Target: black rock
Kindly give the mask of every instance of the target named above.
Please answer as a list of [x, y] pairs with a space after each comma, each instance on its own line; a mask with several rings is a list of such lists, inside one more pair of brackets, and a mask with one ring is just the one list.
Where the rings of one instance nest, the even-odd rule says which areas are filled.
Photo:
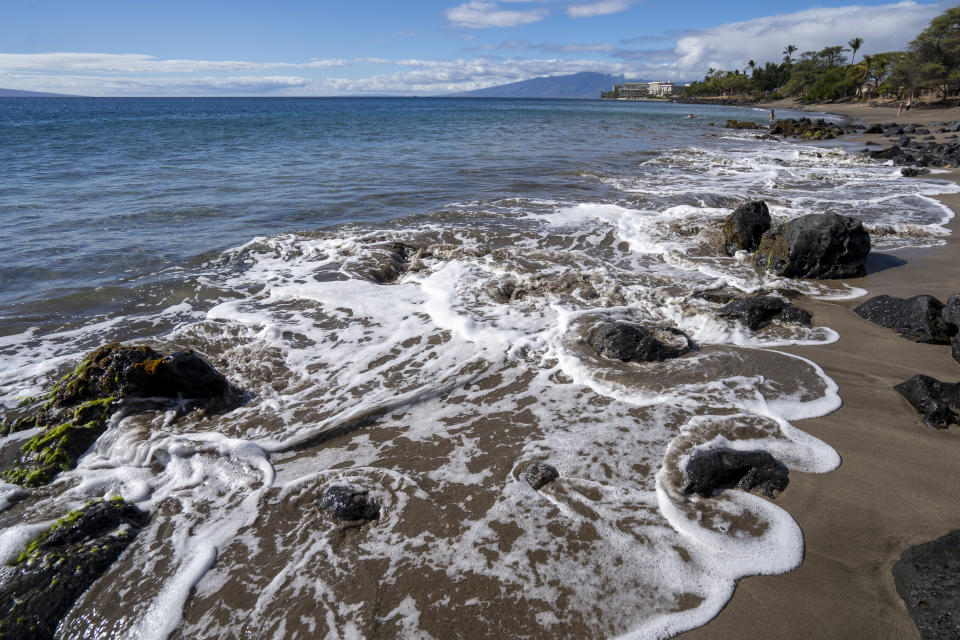
[[874, 124], [868, 128], [863, 132], [866, 134], [882, 134], [884, 131], [883, 127], [879, 124]]
[[46, 640], [52, 638], [59, 623], [80, 596], [108, 569], [149, 520], [149, 515], [134, 506], [119, 499], [91, 502], [80, 510], [62, 519], [33, 542], [14, 564], [2, 574], [0, 585], [0, 640]]
[[902, 395], [917, 412], [923, 415], [923, 421], [927, 426], [937, 429], [946, 429], [949, 425], [957, 422], [957, 415], [955, 411], [960, 408], [960, 384], [942, 382], [929, 376], [919, 374], [906, 381], [894, 386], [895, 390]]
[[811, 214], [797, 218], [765, 233], [754, 258], [757, 265], [780, 276], [789, 277], [832, 279], [863, 276], [866, 272], [866, 261], [870, 248], [870, 238], [859, 219], [833, 214]]
[[915, 177], [921, 175], [929, 174], [930, 170], [926, 168], [910, 167], [902, 167], [901, 170], [901, 175], [905, 177]]
[[727, 217], [723, 227], [724, 247], [727, 255], [732, 255], [738, 250], [755, 251], [759, 245], [762, 234], [771, 227], [771, 219], [767, 205], [762, 201], [753, 201], [740, 206]]
[[696, 493], [704, 497], [711, 497], [718, 489], [733, 488], [749, 491], [761, 491], [766, 497], [774, 498], [774, 491], [783, 491], [789, 483], [788, 469], [768, 452], [759, 450], [741, 451], [723, 448], [702, 450], [693, 454], [689, 460], [685, 469], [686, 485], [683, 491], [686, 495]]
[[321, 495], [319, 506], [341, 520], [348, 521], [370, 521], [378, 519], [380, 514], [380, 508], [377, 502], [370, 496], [368, 491], [344, 485], [331, 485], [325, 489]]
[[905, 338], [917, 342], [932, 344], [949, 344], [956, 330], [945, 323], [942, 316], [944, 305], [930, 295], [919, 295], [905, 300], [885, 295], [881, 295], [870, 299], [855, 308], [854, 312], [875, 324], [892, 329]]
[[956, 294], [950, 294], [941, 312], [941, 318], [945, 324], [956, 329], [960, 329], [960, 295]]
[[546, 463], [536, 462], [528, 466], [522, 473], [522, 477], [533, 489], [538, 490], [547, 484], [555, 480], [559, 477], [558, 471], [552, 466]]
[[601, 355], [627, 362], [641, 362], [660, 361], [681, 356], [692, 348], [691, 340], [681, 331], [671, 327], [641, 326], [623, 322], [603, 324], [593, 331], [587, 342]]
[[898, 139], [898, 144], [901, 146], [907, 146], [911, 141], [910, 137], [906, 135], [902, 136]]
[[902, 152], [899, 146], [894, 145], [886, 149], [868, 152], [869, 157], [876, 159], [883, 159], [888, 160], [893, 159], [902, 154]]
[[778, 320], [782, 322], [799, 324], [810, 327], [812, 319], [811, 314], [806, 311], [774, 297], [758, 297], [742, 298], [731, 301], [717, 312], [718, 316], [739, 320], [750, 329], [755, 331], [765, 326], [774, 320]]
[[904, 601], [922, 640], [955, 640], [960, 637], [960, 530], [950, 533], [936, 540], [907, 549], [893, 568], [893, 577], [897, 592]]

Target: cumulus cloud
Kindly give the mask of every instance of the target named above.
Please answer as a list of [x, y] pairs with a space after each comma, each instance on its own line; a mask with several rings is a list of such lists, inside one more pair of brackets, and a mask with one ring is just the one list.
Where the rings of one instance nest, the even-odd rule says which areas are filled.
[[456, 26], [471, 28], [510, 27], [537, 22], [547, 17], [550, 13], [545, 9], [507, 10], [499, 9], [499, 3], [479, 0], [473, 0], [446, 10], [446, 16], [449, 21]]
[[873, 6], [852, 6], [829, 8], [817, 8], [726, 24], [708, 29], [688, 33], [678, 38], [673, 52], [676, 57], [674, 68], [679, 72], [697, 75], [709, 67], [730, 69], [744, 67], [747, 60], [780, 60], [783, 48], [788, 44], [798, 45], [799, 51], [814, 50], [844, 44], [855, 35], [865, 40], [861, 52], [866, 54], [901, 49], [937, 15], [945, 9], [945, 4], [921, 5], [911, 0], [892, 4]]
[[341, 67], [358, 61], [339, 58], [331, 59], [317, 59], [305, 62], [264, 62], [163, 59], [143, 54], [69, 53], [48, 53], [22, 54], [0, 53], [0, 70], [37, 71], [56, 71], [122, 73], [200, 73], [258, 71], [283, 68], [320, 68]]
[[141, 77], [35, 74], [7, 74], [4, 84], [5, 88], [20, 89], [87, 96], [147, 96], [284, 95], [294, 93], [310, 93], [314, 84], [312, 80], [296, 76], [191, 77], [185, 78], [145, 78]]
[[580, 4], [572, 5], [567, 8], [567, 14], [573, 18], [586, 18], [617, 13], [624, 11], [630, 8], [631, 2], [627, 0], [601, 0], [601, 1], [584, 4]]

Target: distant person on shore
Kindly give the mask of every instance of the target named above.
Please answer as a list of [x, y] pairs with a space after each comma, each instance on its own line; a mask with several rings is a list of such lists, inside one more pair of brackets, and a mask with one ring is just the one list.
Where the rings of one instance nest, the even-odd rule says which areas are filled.
[[909, 98], [907, 102], [905, 108], [907, 112], [909, 112], [911, 108], [912, 104], [912, 98]]
[[774, 121], [775, 120], [775, 116], [774, 109], [771, 109], [769, 115], [769, 119], [770, 121]]
[[900, 101], [898, 109], [897, 116], [898, 117], [901, 115], [904, 108], [904, 102], [902, 101]]

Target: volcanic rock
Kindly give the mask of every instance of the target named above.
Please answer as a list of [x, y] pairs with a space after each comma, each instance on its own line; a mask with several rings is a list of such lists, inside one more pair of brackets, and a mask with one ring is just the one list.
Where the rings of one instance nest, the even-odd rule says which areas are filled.
[[685, 495], [696, 493], [704, 497], [711, 497], [718, 489], [733, 488], [749, 491], [759, 491], [768, 497], [774, 498], [774, 491], [783, 491], [789, 483], [788, 469], [768, 452], [760, 450], [742, 451], [723, 448], [698, 451], [691, 456], [685, 469], [686, 485], [683, 491]]
[[604, 356], [628, 362], [642, 362], [659, 361], [680, 356], [688, 352], [693, 347], [690, 339], [680, 330], [668, 327], [640, 326], [624, 322], [605, 324], [594, 330], [587, 341], [597, 352]]
[[771, 219], [767, 205], [762, 201], [753, 201], [740, 206], [727, 217], [723, 227], [724, 249], [727, 254], [732, 256], [737, 250], [755, 251], [759, 245], [761, 237], [771, 226]]
[[319, 506], [341, 520], [346, 521], [370, 521], [378, 519], [380, 514], [379, 504], [369, 495], [369, 491], [345, 485], [331, 485], [324, 490], [321, 496]]
[[934, 541], [912, 547], [903, 552], [901, 558], [892, 569], [896, 590], [905, 603], [922, 640], [955, 640], [960, 637], [960, 530], [950, 533]]
[[149, 514], [118, 498], [105, 501], [95, 501], [61, 519], [32, 542], [8, 570], [4, 572], [0, 588], [0, 640], [47, 640], [52, 638], [59, 623], [76, 601], [115, 561], [149, 520]]
[[944, 305], [930, 295], [919, 295], [905, 300], [885, 295], [881, 295], [870, 299], [855, 308], [854, 312], [875, 324], [892, 329], [905, 338], [917, 342], [932, 344], [950, 344], [951, 336], [956, 333], [956, 328], [947, 324], [942, 317]]
[[545, 463], [537, 462], [528, 466], [522, 473], [522, 477], [533, 489], [538, 490], [547, 484], [555, 480], [559, 477], [558, 471], [551, 465]]
[[919, 374], [906, 381], [894, 386], [895, 390], [902, 395], [917, 412], [923, 415], [924, 424], [934, 429], [945, 429], [951, 424], [957, 422], [957, 415], [955, 411], [960, 408], [960, 384], [942, 382], [929, 376]]
[[870, 238], [859, 219], [833, 214], [809, 214], [790, 221], [763, 234], [760, 245], [754, 257], [757, 265], [780, 276], [789, 277], [832, 279], [862, 276], [866, 274], [866, 261], [870, 248]]
[[812, 319], [811, 314], [806, 311], [774, 297], [773, 296], [743, 298], [732, 300], [717, 312], [719, 316], [740, 321], [749, 328], [755, 331], [767, 325], [774, 320], [778, 320], [782, 322], [799, 324], [810, 327]]

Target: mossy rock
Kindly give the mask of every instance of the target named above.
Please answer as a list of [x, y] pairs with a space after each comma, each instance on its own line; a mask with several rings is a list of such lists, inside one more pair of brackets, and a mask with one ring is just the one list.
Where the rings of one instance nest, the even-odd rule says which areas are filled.
[[138, 408], [159, 408], [177, 402], [183, 406], [226, 407], [238, 397], [223, 375], [193, 351], [172, 353], [165, 356], [147, 346], [128, 346], [112, 342], [87, 355], [77, 367], [58, 382], [42, 401], [35, 401], [33, 407], [12, 418], [8, 416], [0, 426], [3, 434], [37, 427], [44, 430], [22, 445], [20, 455], [10, 469], [0, 474], [6, 481], [25, 486], [39, 486], [51, 481], [61, 471], [74, 468], [78, 459], [106, 429], [109, 417], [121, 402], [136, 399]]
[[115, 561], [150, 519], [148, 514], [119, 498], [94, 501], [62, 518], [32, 541], [5, 573], [5, 578], [0, 585], [0, 610], [4, 612], [0, 622], [0, 640], [46, 640], [52, 638], [59, 623], [78, 599]]

